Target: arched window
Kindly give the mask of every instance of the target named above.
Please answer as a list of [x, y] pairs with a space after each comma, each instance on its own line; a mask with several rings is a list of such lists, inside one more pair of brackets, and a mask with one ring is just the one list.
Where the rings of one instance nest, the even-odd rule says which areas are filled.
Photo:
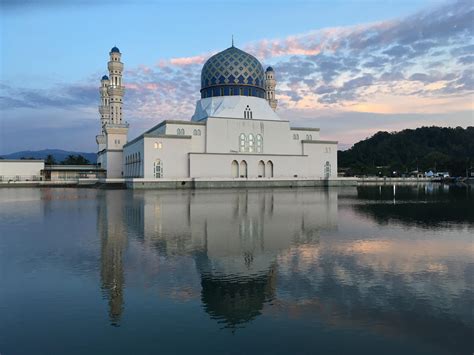
[[293, 139], [295, 140], [299, 140], [299, 134], [293, 134]]
[[329, 161], [326, 161], [324, 168], [324, 178], [328, 180], [331, 175], [331, 165]]
[[263, 139], [262, 135], [258, 134], [257, 133], [256, 140], [256, 152], [258, 153], [262, 153], [263, 151]]
[[246, 135], [243, 133], [241, 133], [239, 137], [239, 152], [245, 152], [246, 144]]
[[231, 164], [231, 176], [234, 178], [238, 178], [239, 176], [239, 165], [237, 161], [235, 159]]
[[248, 136], [248, 152], [252, 153], [253, 151], [254, 153], [254, 136], [251, 132]]
[[156, 159], [154, 163], [154, 177], [157, 178], [162, 178], [163, 176], [163, 169], [162, 162], [160, 159]]
[[240, 167], [240, 177], [245, 178], [247, 178], [247, 163], [244, 159], [242, 162], [241, 160]]
[[196, 136], [197, 135], [197, 131], [195, 128], [193, 131], [193, 135]]
[[258, 170], [257, 168], [258, 173], [258, 177], [265, 177], [265, 165], [264, 161], [260, 160], [258, 163]]
[[267, 177], [273, 177], [274, 172], [273, 171], [273, 165], [272, 161], [268, 160], [266, 164], [265, 175]]
[[201, 131], [199, 128], [197, 131], [197, 135], [200, 136], [201, 136]]
[[312, 140], [312, 135], [307, 134], [306, 136], [306, 140]]

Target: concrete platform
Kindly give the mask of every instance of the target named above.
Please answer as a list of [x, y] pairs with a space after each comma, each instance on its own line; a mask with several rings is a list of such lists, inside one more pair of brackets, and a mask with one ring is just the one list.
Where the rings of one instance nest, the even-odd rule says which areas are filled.
[[245, 179], [240, 178], [238, 179], [125, 179], [125, 186], [130, 189], [203, 189], [226, 188], [256, 188], [279, 187], [307, 187], [330, 186], [357, 186], [357, 180], [353, 179], [340, 179], [328, 180], [320, 179], [316, 180], [312, 179], [287, 179], [269, 178]]

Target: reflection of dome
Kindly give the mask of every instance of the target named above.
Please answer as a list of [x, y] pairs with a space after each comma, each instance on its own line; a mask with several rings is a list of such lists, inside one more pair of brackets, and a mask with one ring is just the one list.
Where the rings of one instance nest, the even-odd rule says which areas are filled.
[[225, 327], [231, 328], [235, 328], [251, 321], [261, 314], [264, 304], [269, 301], [274, 297], [274, 271], [270, 269], [269, 274], [250, 278], [221, 279], [212, 277], [209, 275], [202, 275], [201, 282], [202, 289], [201, 294], [201, 298], [205, 311], [214, 319], [216, 319], [225, 324]]
[[201, 97], [204, 98], [214, 96], [230, 96], [237, 95], [252, 96], [264, 98], [265, 96], [264, 71], [262, 66], [258, 60], [253, 56], [233, 46], [232, 46], [208, 59], [204, 65], [201, 74]]
[[263, 270], [252, 270], [251, 262], [246, 255], [242, 256], [244, 262], [249, 271], [245, 274], [241, 268], [234, 264], [224, 272], [217, 270], [218, 265], [209, 258], [206, 253], [199, 253], [195, 255], [196, 265], [201, 276], [201, 300], [205, 311], [209, 314], [212, 319], [216, 319], [219, 323], [223, 323], [226, 328], [233, 328], [242, 327], [260, 315], [265, 303], [269, 301], [274, 297], [275, 287], [275, 278], [276, 274], [273, 263], [269, 265]]

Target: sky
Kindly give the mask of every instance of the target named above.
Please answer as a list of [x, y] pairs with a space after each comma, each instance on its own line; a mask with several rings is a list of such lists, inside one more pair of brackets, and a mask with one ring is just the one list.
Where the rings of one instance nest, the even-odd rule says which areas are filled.
[[165, 119], [190, 119], [199, 96], [201, 67], [209, 56], [230, 47], [233, 34], [236, 46], [256, 56], [266, 68], [269, 64], [275, 69], [277, 84], [278, 114], [295, 126], [320, 127], [322, 139], [338, 140], [342, 150], [380, 130], [393, 131], [431, 125], [456, 127], [473, 125], [474, 1], [384, 0], [269, 1], [263, 0], [215, 1], [43, 0], [0, 0], [0, 155], [17, 151], [53, 148], [89, 152], [96, 151], [95, 135], [100, 133], [98, 80], [107, 72], [108, 53], [113, 45], [120, 48], [125, 68], [124, 118], [130, 123], [129, 140]]

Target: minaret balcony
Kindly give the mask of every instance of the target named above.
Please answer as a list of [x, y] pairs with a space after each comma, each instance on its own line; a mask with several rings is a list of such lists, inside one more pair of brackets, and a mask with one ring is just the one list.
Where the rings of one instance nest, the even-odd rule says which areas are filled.
[[107, 106], [99, 105], [98, 108], [99, 112], [101, 115], [108, 114], [109, 112], [109, 107]]
[[97, 134], [96, 139], [97, 144], [102, 145], [100, 144], [105, 144], [106, 142], [106, 138], [105, 136], [101, 134], [102, 135], [98, 135]]
[[118, 71], [122, 72], [123, 70], [123, 63], [116, 61], [109, 61], [108, 64], [108, 69], [113, 75], [112, 71]]
[[108, 88], [108, 92], [109, 96], [123, 96], [125, 90], [123, 86], [116, 86], [110, 85]]

